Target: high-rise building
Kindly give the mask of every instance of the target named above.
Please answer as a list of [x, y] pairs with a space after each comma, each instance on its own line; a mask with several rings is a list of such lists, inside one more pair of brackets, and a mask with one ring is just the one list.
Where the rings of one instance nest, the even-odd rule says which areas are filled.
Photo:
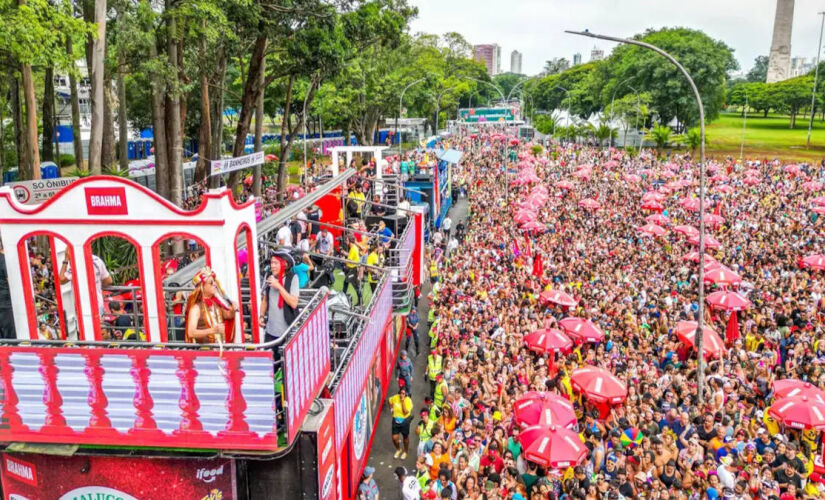
[[590, 61], [598, 61], [604, 59], [604, 51], [594, 46], [595, 47], [591, 50]]
[[573, 66], [580, 65], [582, 61], [582, 55], [579, 53], [575, 53], [573, 56]]
[[800, 76], [807, 74], [814, 69], [815, 64], [814, 60], [809, 61], [804, 57], [792, 57], [790, 63], [790, 73], [789, 77], [792, 78]]
[[510, 64], [510, 72], [516, 74], [522, 74], [522, 53], [516, 50], [511, 51]]
[[501, 47], [496, 44], [482, 44], [474, 46], [474, 58], [476, 61], [484, 63], [490, 76], [493, 76], [501, 72], [500, 70], [501, 60]]
[[771, 83], [781, 81], [790, 78], [791, 62], [791, 41], [794, 6], [794, 0], [777, 0], [772, 40], [769, 57], [766, 82]]

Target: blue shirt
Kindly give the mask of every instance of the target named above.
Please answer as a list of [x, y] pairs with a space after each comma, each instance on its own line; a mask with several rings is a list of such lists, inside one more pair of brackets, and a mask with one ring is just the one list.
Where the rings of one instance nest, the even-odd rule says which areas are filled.
[[303, 262], [292, 267], [292, 272], [298, 277], [299, 281], [299, 287], [303, 288], [306, 286], [309, 280], [309, 265]]
[[389, 242], [389, 240], [393, 235], [393, 233], [389, 228], [385, 227], [382, 231], [378, 232], [381, 237], [381, 242], [385, 243]]

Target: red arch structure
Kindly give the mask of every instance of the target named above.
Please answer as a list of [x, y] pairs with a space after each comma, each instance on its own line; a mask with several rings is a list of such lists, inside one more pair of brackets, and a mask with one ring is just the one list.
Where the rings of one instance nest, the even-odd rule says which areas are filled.
[[[88, 286], [76, 286], [79, 340], [100, 339], [99, 324], [91, 262], [90, 240], [100, 236], [113, 235], [127, 238], [136, 246], [139, 260], [147, 339], [153, 343], [167, 340], [167, 327], [162, 315], [163, 302], [155, 299], [162, 296], [162, 265], [153, 249], [156, 243], [171, 235], [184, 234], [204, 242], [225, 242], [210, 248], [209, 261], [229, 296], [240, 298], [237, 253], [233, 242], [242, 229], [247, 229], [250, 275], [258, 276], [258, 246], [248, 243], [258, 241], [253, 200], [238, 206], [227, 189], [209, 191], [196, 211], [188, 211], [180, 209], [146, 188], [127, 179], [105, 176], [94, 176], [81, 179], [69, 185], [43, 204], [30, 206], [19, 203], [10, 187], [0, 187], [0, 234], [9, 268], [28, 272], [28, 258], [21, 244], [30, 234], [47, 233], [66, 242], [71, 247], [74, 258], [73, 279]], [[31, 285], [23, 282], [22, 273], [10, 273], [9, 279], [17, 334], [22, 339], [37, 338], [36, 328], [31, 327], [30, 318], [34, 317], [33, 300], [27, 300], [26, 290], [31, 294]], [[251, 290], [253, 305], [258, 302], [258, 290], [253, 286]]]

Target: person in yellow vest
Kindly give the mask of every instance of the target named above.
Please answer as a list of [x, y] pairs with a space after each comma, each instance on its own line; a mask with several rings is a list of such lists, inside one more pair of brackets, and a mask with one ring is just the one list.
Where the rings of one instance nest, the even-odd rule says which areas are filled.
[[427, 375], [430, 386], [430, 396], [434, 397], [437, 379], [436, 379], [438, 375], [442, 373], [443, 365], [443, 359], [439, 350], [437, 349], [431, 352], [428, 357], [427, 370]]
[[436, 383], [433, 396], [434, 400], [434, 406], [440, 408], [444, 402], [446, 396], [449, 391], [449, 388], [447, 383], [444, 379], [443, 373], [439, 373], [436, 377]]
[[435, 284], [438, 280], [438, 271], [436, 262], [433, 258], [433, 260], [431, 260], [429, 271], [430, 275], [431, 284]]
[[[413, 404], [404, 387], [401, 387], [396, 395], [389, 398], [389, 404], [392, 410], [392, 417], [393, 417], [391, 429], [393, 443], [396, 449], [395, 458], [406, 459], [409, 448], [409, 438], [410, 424], [412, 417]], [[403, 450], [401, 443], [401, 437], [403, 437]]]

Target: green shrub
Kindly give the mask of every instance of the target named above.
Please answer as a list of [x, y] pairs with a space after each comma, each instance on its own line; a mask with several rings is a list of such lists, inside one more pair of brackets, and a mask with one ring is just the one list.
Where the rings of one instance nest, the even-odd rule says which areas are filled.
[[64, 167], [72, 166], [76, 164], [75, 156], [71, 154], [61, 154], [59, 157], [57, 162], [59, 167], [63, 168]]

